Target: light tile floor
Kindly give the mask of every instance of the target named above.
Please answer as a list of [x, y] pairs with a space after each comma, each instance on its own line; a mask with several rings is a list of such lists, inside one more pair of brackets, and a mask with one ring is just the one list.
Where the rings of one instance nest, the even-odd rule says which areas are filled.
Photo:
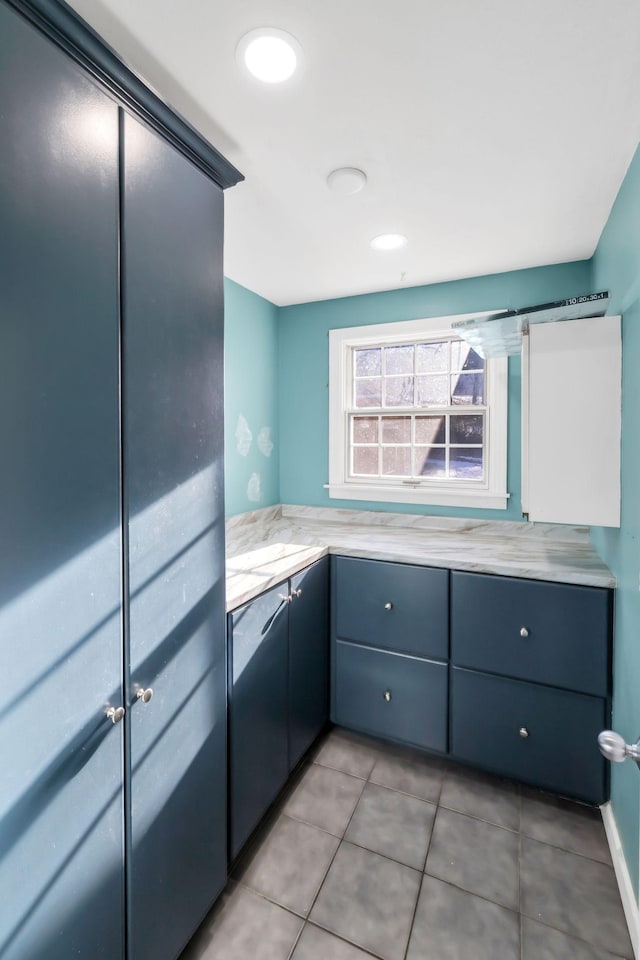
[[631, 960], [632, 951], [599, 812], [404, 749], [334, 728], [299, 774], [240, 861], [227, 889], [180, 960], [418, 960]]

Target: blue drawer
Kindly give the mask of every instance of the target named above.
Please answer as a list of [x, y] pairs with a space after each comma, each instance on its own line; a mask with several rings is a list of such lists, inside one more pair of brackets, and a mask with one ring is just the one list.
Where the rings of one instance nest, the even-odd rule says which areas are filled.
[[333, 564], [334, 590], [334, 633], [340, 639], [424, 657], [446, 660], [448, 656], [449, 601], [449, 571], [419, 566], [355, 558], [336, 557]]
[[335, 723], [433, 750], [447, 751], [447, 701], [448, 669], [447, 665], [338, 641], [334, 645], [333, 719]]
[[594, 804], [601, 804], [606, 798], [606, 767], [598, 749], [597, 735], [608, 723], [606, 700], [535, 684], [493, 676], [453, 667], [451, 673], [451, 755], [471, 764]]
[[605, 589], [469, 573], [453, 572], [451, 580], [451, 661], [457, 665], [605, 697], [609, 687], [609, 656], [612, 615], [612, 593]]

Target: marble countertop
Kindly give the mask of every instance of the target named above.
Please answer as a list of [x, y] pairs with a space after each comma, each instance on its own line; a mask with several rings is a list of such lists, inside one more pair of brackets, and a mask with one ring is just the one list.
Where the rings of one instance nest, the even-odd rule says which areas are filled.
[[584, 585], [615, 587], [615, 579], [591, 545], [587, 528], [502, 521], [465, 520], [404, 514], [283, 505], [258, 510], [229, 519], [226, 524], [227, 552], [226, 590], [228, 611], [234, 609], [328, 553]]

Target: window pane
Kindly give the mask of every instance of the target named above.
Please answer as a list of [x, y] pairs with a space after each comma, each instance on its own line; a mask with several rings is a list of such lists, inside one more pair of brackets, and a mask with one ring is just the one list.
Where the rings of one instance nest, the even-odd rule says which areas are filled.
[[381, 379], [377, 378], [369, 380], [359, 380], [355, 381], [355, 405], [357, 408], [366, 407], [381, 407]]
[[384, 380], [385, 397], [384, 402], [384, 407], [413, 406], [414, 401], [413, 394], [413, 377], [391, 377]]
[[465, 405], [484, 404], [484, 372], [479, 372], [475, 373], [462, 373], [451, 376], [451, 401], [453, 405]]
[[416, 372], [420, 373], [437, 372], [447, 372], [449, 368], [448, 366], [449, 356], [449, 341], [444, 341], [425, 344], [418, 344], [416, 347]]
[[444, 448], [432, 447], [416, 447], [414, 450], [414, 475], [418, 476], [433, 477], [444, 477], [446, 470], [446, 452]]
[[450, 449], [450, 476], [454, 478], [470, 480], [479, 480], [483, 478], [483, 452], [482, 448], [454, 447], [453, 445]]
[[381, 348], [371, 348], [369, 349], [354, 350], [355, 358], [355, 377], [372, 376], [379, 376], [381, 373]]
[[446, 418], [442, 416], [420, 417], [416, 417], [415, 440], [416, 444], [444, 444], [446, 440]]
[[382, 422], [382, 441], [384, 444], [395, 443], [410, 443], [411, 439], [411, 421], [410, 417], [383, 417]]
[[377, 417], [353, 417], [353, 443], [378, 443], [378, 421]]
[[468, 344], [463, 341], [454, 341], [451, 343], [452, 357], [451, 369], [456, 371], [484, 369], [484, 361], [482, 357]]
[[434, 375], [436, 376], [424, 376], [416, 378], [416, 404], [420, 406], [449, 406], [449, 401], [448, 376]]
[[450, 442], [453, 444], [483, 444], [483, 417], [480, 415], [471, 416], [451, 416], [450, 421]]
[[410, 476], [411, 472], [411, 449], [408, 447], [382, 447], [382, 474], [386, 476]]
[[414, 349], [413, 345], [404, 345], [385, 348], [385, 374], [401, 374], [406, 373], [413, 374], [413, 357]]
[[354, 474], [363, 475], [378, 475], [378, 447], [353, 447], [353, 470]]

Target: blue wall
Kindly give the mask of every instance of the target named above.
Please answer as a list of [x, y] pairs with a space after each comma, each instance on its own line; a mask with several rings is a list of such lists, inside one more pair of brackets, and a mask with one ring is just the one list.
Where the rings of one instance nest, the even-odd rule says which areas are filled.
[[[609, 289], [612, 294], [611, 312], [623, 315], [622, 483], [622, 521], [620, 530], [593, 529], [591, 538], [604, 560], [617, 577], [618, 587], [616, 601], [613, 725], [630, 743], [640, 736], [640, 493], [640, 378], [638, 372], [640, 361], [640, 148], [634, 158], [615, 202], [592, 261], [593, 289]], [[639, 847], [640, 781], [637, 770], [632, 763], [612, 764], [612, 806], [622, 841], [626, 859], [637, 894]]]
[[506, 308], [514, 308], [580, 294], [591, 288], [590, 263], [583, 261], [462, 280], [280, 308], [278, 325], [280, 385], [279, 401], [280, 455], [280, 499], [284, 503], [457, 516], [520, 520], [520, 359], [511, 357], [509, 364], [508, 488], [511, 497], [507, 511], [457, 509], [330, 499], [323, 486], [328, 480], [328, 329]]
[[[277, 400], [278, 382], [277, 338], [278, 307], [230, 280], [225, 279], [225, 507], [227, 516], [279, 503], [278, 408]], [[240, 417], [245, 420], [251, 435], [245, 432], [239, 444], [236, 434]], [[259, 432], [268, 427], [273, 448], [269, 456], [267, 439]]]

